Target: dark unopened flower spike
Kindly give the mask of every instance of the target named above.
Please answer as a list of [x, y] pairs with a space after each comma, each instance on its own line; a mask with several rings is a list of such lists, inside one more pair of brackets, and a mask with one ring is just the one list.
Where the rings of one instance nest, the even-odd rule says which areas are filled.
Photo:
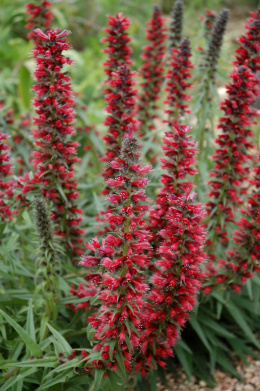
[[182, 38], [183, 20], [184, 3], [180, 0], [177, 0], [174, 4], [171, 16], [171, 22], [169, 30], [170, 49], [173, 47], [177, 47], [180, 43]]
[[223, 9], [218, 17], [215, 22], [210, 35], [208, 49], [205, 55], [205, 58], [203, 68], [206, 68], [210, 74], [210, 78], [214, 81], [217, 68], [217, 65], [219, 57], [225, 31], [229, 16], [229, 12], [227, 9]]

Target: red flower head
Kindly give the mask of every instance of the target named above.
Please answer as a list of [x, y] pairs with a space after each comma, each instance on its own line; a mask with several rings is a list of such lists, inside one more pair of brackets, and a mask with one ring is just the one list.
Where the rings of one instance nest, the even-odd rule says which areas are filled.
[[238, 39], [239, 43], [239, 47], [236, 50], [236, 57], [233, 65], [237, 66], [246, 65], [255, 73], [260, 70], [260, 36], [260, 7], [256, 13], [252, 13], [245, 27], [248, 31]]
[[10, 203], [9, 199], [13, 196], [13, 190], [14, 180], [8, 180], [8, 177], [11, 173], [11, 169], [12, 165], [9, 163], [10, 157], [8, 151], [12, 148], [4, 141], [9, 137], [5, 134], [0, 132], [0, 215], [3, 222], [7, 217], [10, 221], [14, 212], [10, 208]]
[[201, 286], [203, 274], [199, 264], [205, 260], [205, 255], [202, 249], [206, 236], [203, 228], [201, 222], [205, 214], [202, 210], [202, 205], [193, 203], [197, 193], [191, 193], [189, 188], [181, 198], [174, 195], [169, 195], [168, 202], [168, 210], [165, 216], [165, 228], [159, 232], [161, 239], [158, 249], [158, 255], [157, 260], [154, 265], [156, 269], [151, 279], [152, 287], [151, 291], [148, 296], [148, 301], [145, 309], [142, 313], [142, 320], [144, 327], [142, 335], [142, 351], [144, 355], [143, 365], [148, 371], [149, 367], [149, 360], [151, 357], [161, 366], [165, 365], [163, 360], [173, 354], [173, 348], [179, 336], [180, 330], [185, 324], [190, 312], [196, 304], [196, 296]]
[[142, 88], [138, 103], [138, 118], [141, 123], [141, 133], [147, 133], [147, 130], [154, 129], [153, 121], [156, 117], [157, 103], [163, 80], [163, 60], [165, 51], [165, 47], [164, 45], [166, 37], [164, 25], [164, 20], [162, 16], [162, 12], [159, 6], [155, 4], [153, 14], [151, 20], [147, 23], [148, 27], [147, 32], [147, 38], [150, 43], [144, 47], [144, 52], [142, 56], [144, 63], [140, 70], [140, 74], [143, 80], [141, 84]]
[[185, 113], [191, 113], [186, 102], [192, 97], [186, 94], [185, 90], [191, 86], [191, 84], [188, 80], [191, 76], [190, 69], [193, 68], [193, 65], [189, 59], [191, 55], [190, 50], [190, 42], [188, 38], [185, 38], [177, 48], [172, 48], [170, 63], [169, 62], [170, 68], [166, 74], [167, 80], [166, 91], [168, 92], [167, 99], [164, 103], [168, 105], [169, 108], [165, 110], [165, 113], [168, 114], [168, 118], [167, 122], [171, 128], [171, 123], [173, 119], [177, 120]]
[[[111, 74], [112, 78], [108, 81], [110, 87], [105, 89], [107, 105], [106, 110], [109, 114], [104, 123], [108, 126], [108, 134], [104, 136], [104, 140], [108, 147], [106, 154], [100, 161], [108, 162], [114, 159], [120, 152], [122, 140], [130, 127], [132, 131], [136, 131], [136, 121], [133, 117], [133, 111], [136, 101], [136, 96], [137, 90], [133, 89], [135, 83], [133, 79], [134, 73], [130, 71], [129, 67], [125, 64], [118, 67], [117, 72]], [[108, 165], [103, 172], [104, 179], [113, 178], [115, 173], [119, 170], [112, 165]], [[108, 195], [111, 189], [109, 182], [107, 180], [107, 187], [102, 193]]]
[[38, 127], [33, 133], [35, 149], [32, 164], [36, 171], [31, 180], [28, 175], [22, 179], [24, 193], [34, 188], [38, 188], [42, 195], [51, 201], [52, 205], [51, 217], [55, 224], [56, 232], [66, 244], [67, 248], [71, 250], [74, 256], [81, 255], [83, 252], [81, 235], [84, 231], [79, 226], [82, 210], [76, 207], [75, 202], [79, 195], [74, 177], [73, 164], [77, 162], [76, 149], [79, 143], [69, 140], [69, 136], [75, 134], [72, 123], [75, 117], [73, 108], [74, 104], [70, 82], [70, 77], [62, 71], [64, 64], [70, 64], [73, 62], [61, 53], [70, 47], [66, 37], [70, 32], [66, 30], [62, 31], [58, 28], [45, 33], [38, 29], [33, 32], [39, 41], [32, 53], [37, 64], [35, 72], [36, 83], [34, 87], [37, 96], [33, 100], [37, 117], [34, 118], [34, 124]]
[[260, 153], [258, 153], [258, 165], [253, 169], [254, 177], [248, 181], [254, 186], [254, 189], [252, 195], [248, 197], [247, 207], [241, 209], [242, 216], [237, 224], [239, 228], [234, 231], [233, 238], [235, 245], [231, 250], [226, 251], [226, 260], [220, 260], [216, 268], [212, 269], [208, 266], [205, 275], [205, 281], [204, 292], [209, 293], [212, 289], [212, 288], [221, 284], [227, 289], [229, 287], [238, 292], [249, 277], [250, 279], [255, 271], [260, 271]]
[[192, 136], [187, 133], [192, 129], [188, 126], [180, 126], [177, 122], [173, 122], [173, 128], [171, 132], [166, 132], [163, 141], [162, 148], [166, 158], [161, 158], [161, 168], [167, 170], [167, 173], [161, 175], [161, 181], [163, 185], [156, 199], [156, 205], [154, 210], [150, 211], [149, 218], [149, 226], [151, 227], [151, 231], [155, 234], [154, 241], [154, 251], [155, 251], [161, 239], [160, 232], [167, 224], [165, 217], [171, 204], [168, 197], [173, 194], [178, 197], [181, 197], [185, 194], [189, 194], [192, 188], [193, 183], [186, 180], [187, 175], [193, 176], [197, 173], [197, 169], [193, 167], [196, 161], [195, 156], [197, 151], [196, 146], [196, 142], [191, 140]]
[[36, 41], [37, 41], [38, 37], [34, 34], [33, 30], [36, 28], [40, 28], [45, 33], [50, 26], [53, 19], [53, 12], [49, 9], [52, 5], [52, 3], [48, 1], [44, 0], [41, 0], [37, 2], [37, 5], [32, 3], [27, 3], [26, 5], [26, 9], [27, 13], [31, 16], [26, 20], [27, 24], [26, 25], [27, 29], [31, 30], [31, 32], [27, 34], [28, 39], [32, 39]]
[[220, 107], [225, 114], [220, 120], [219, 128], [223, 131], [217, 138], [216, 142], [218, 146], [213, 157], [215, 163], [213, 169], [209, 174], [211, 178], [209, 185], [210, 186], [208, 210], [210, 224], [208, 229], [210, 246], [208, 250], [210, 254], [214, 254], [217, 239], [219, 238], [223, 245], [227, 245], [228, 239], [226, 229], [226, 224], [234, 221], [234, 210], [240, 203], [240, 197], [241, 193], [245, 193], [247, 189], [242, 189], [242, 182], [248, 178], [249, 169], [247, 164], [249, 159], [251, 159], [250, 150], [252, 147], [250, 140], [252, 133], [250, 127], [253, 122], [255, 111], [251, 106], [255, 99], [254, 90], [255, 76], [249, 68], [241, 66], [231, 74], [232, 81], [227, 87], [227, 97]]
[[127, 33], [127, 29], [129, 28], [130, 22], [128, 18], [124, 17], [122, 13], [118, 13], [115, 17], [111, 16], [108, 16], [109, 22], [109, 27], [105, 28], [107, 35], [102, 41], [103, 42], [108, 43], [108, 47], [104, 49], [104, 52], [108, 54], [108, 59], [104, 63], [105, 71], [108, 76], [108, 80], [112, 77], [112, 73], [117, 71], [117, 69], [121, 64], [131, 65], [132, 61], [130, 57], [132, 50], [128, 45], [131, 41]]
[[[143, 297], [147, 289], [142, 271], [148, 266], [148, 257], [144, 251], [150, 249], [148, 232], [143, 228], [144, 222], [143, 215], [149, 206], [143, 202], [147, 199], [142, 188], [149, 182], [145, 175], [149, 172], [150, 167], [143, 167], [138, 164], [139, 157], [137, 139], [130, 133], [124, 139], [120, 156], [108, 164], [116, 169], [118, 174], [115, 179], [110, 179], [109, 184], [114, 189], [108, 198], [111, 203], [110, 212], [106, 215], [113, 232], [112, 234], [107, 234], [100, 244], [96, 237], [87, 246], [89, 250], [93, 251], [95, 255], [85, 255], [80, 264], [88, 268], [87, 279], [99, 287], [96, 298], [102, 303], [101, 308], [88, 320], [95, 331], [95, 337], [100, 343], [93, 348], [99, 351], [104, 366], [108, 369], [114, 360], [115, 367], [117, 363], [119, 345], [123, 355], [125, 367], [129, 370], [131, 357], [133, 353], [130, 347], [137, 347], [139, 343], [139, 336], [137, 330], [140, 325], [140, 312], [144, 305]], [[111, 356], [107, 354], [112, 343], [114, 347], [111, 361]]]

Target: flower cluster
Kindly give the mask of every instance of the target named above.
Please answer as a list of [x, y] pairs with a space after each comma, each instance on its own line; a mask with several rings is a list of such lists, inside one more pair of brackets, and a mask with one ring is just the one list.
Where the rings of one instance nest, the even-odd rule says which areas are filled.
[[163, 141], [162, 148], [166, 157], [167, 158], [161, 158], [161, 168], [169, 172], [161, 175], [161, 181], [163, 185], [158, 194], [156, 200], [156, 205], [154, 209], [149, 212], [149, 225], [152, 232], [157, 234], [155, 236], [155, 241], [160, 242], [161, 236], [156, 233], [165, 228], [167, 222], [165, 218], [168, 212], [168, 208], [170, 207], [169, 197], [173, 194], [178, 197], [181, 197], [191, 191], [193, 184], [192, 182], [186, 180], [186, 176], [194, 176], [198, 171], [196, 168], [192, 167], [196, 162], [195, 155], [197, 151], [195, 141], [190, 140], [192, 136], [187, 133], [192, 129], [188, 126], [181, 126], [176, 122], [174, 121], [172, 131], [166, 132]]
[[172, 50], [170, 62], [169, 61], [170, 68], [168, 71], [166, 76], [167, 80], [167, 84], [165, 89], [168, 93], [167, 100], [163, 102], [168, 105], [169, 109], [165, 109], [165, 113], [169, 115], [167, 121], [171, 129], [173, 119], [178, 121], [183, 114], [191, 112], [188, 108], [187, 101], [192, 97], [184, 92], [184, 91], [192, 85], [188, 80], [191, 76], [190, 69], [194, 67], [189, 58], [191, 56], [190, 43], [189, 38], [184, 38], [178, 48], [173, 47]]
[[236, 66], [246, 65], [255, 73], [260, 70], [260, 55], [259, 57], [260, 47], [259, 37], [260, 31], [260, 7], [256, 13], [251, 13], [251, 15], [246, 26], [245, 26], [248, 31], [238, 39], [240, 45], [236, 50], [236, 57], [234, 63], [235, 67]]
[[142, 351], [145, 357], [143, 364], [148, 371], [151, 363], [154, 359], [160, 366], [166, 366], [163, 360], [173, 354], [173, 348], [179, 336], [180, 330], [185, 324], [190, 313], [196, 304], [196, 297], [201, 286], [203, 274], [199, 264], [205, 260], [205, 255], [202, 249], [206, 236], [203, 228], [201, 222], [205, 214], [202, 210], [202, 205], [193, 203], [197, 193], [190, 193], [190, 188], [182, 197], [178, 197], [173, 194], [169, 196], [168, 200], [169, 204], [168, 210], [165, 216], [166, 221], [165, 228], [159, 232], [162, 239], [158, 250], [158, 256], [155, 266], [157, 269], [151, 278], [152, 288], [147, 298], [148, 300], [146, 307], [142, 314], [142, 320], [144, 327], [144, 331], [142, 335]]
[[60, 236], [67, 247], [75, 256], [83, 254], [84, 249], [82, 245], [83, 240], [80, 236], [85, 231], [79, 228], [82, 210], [76, 207], [75, 201], [79, 196], [77, 185], [74, 175], [73, 164], [79, 160], [75, 153], [78, 143], [69, 140], [69, 136], [75, 134], [72, 122], [74, 118], [73, 101], [71, 89], [70, 77], [62, 71], [63, 64], [71, 64], [72, 60], [62, 55], [62, 51], [70, 49], [66, 37], [70, 32], [66, 30], [62, 32], [58, 29], [48, 31], [45, 35], [40, 29], [36, 29], [34, 33], [38, 41], [35, 48], [32, 52], [37, 65], [34, 75], [37, 81], [34, 87], [36, 94], [33, 102], [38, 116], [34, 118], [34, 124], [38, 127], [32, 134], [35, 140], [34, 144], [37, 150], [33, 152], [33, 166], [36, 170], [32, 178], [28, 175], [19, 179], [23, 186], [22, 190], [24, 194], [36, 188], [52, 203], [51, 217], [55, 225], [55, 234]]
[[48, 1], [44, 0], [40, 0], [37, 5], [32, 3], [27, 3], [26, 5], [26, 9], [27, 13], [31, 16], [26, 20], [27, 23], [26, 28], [32, 30], [27, 34], [28, 39], [38, 40], [36, 39], [39, 39], [35, 35], [33, 31], [36, 28], [41, 28], [43, 32], [46, 32], [47, 28], [49, 28], [53, 19], [53, 12], [49, 9], [52, 5], [52, 3]]
[[[137, 90], [133, 89], [135, 83], [133, 79], [134, 73], [130, 71], [129, 67], [125, 64], [118, 67], [117, 72], [110, 73], [113, 77], [108, 81], [109, 87], [106, 87], [104, 91], [106, 95], [105, 97], [107, 104], [106, 110], [109, 114], [104, 123], [108, 128], [108, 134], [103, 137], [105, 142], [108, 147], [105, 156], [99, 159], [104, 162], [109, 162], [117, 156], [120, 152], [123, 138], [128, 131], [129, 125], [132, 129], [132, 131], [136, 131], [136, 121], [133, 117], [133, 111], [136, 101]], [[117, 171], [110, 164], [104, 168], [102, 175], [105, 179], [112, 178]], [[106, 183], [106, 187], [102, 194], [106, 195], [110, 193], [111, 187], [108, 180]]]
[[142, 56], [144, 63], [140, 70], [140, 74], [143, 80], [141, 84], [142, 90], [139, 97], [137, 111], [138, 109], [138, 118], [141, 124], [141, 133], [144, 134], [150, 129], [154, 129], [153, 121], [157, 116], [155, 113], [157, 109], [157, 103], [163, 80], [163, 61], [165, 49], [164, 43], [166, 38], [164, 24], [164, 20], [162, 16], [162, 12], [159, 6], [155, 4], [153, 14], [151, 20], [147, 23], [148, 27], [147, 32], [147, 39], [151, 43], [144, 47], [144, 52]]
[[[99, 287], [95, 300], [99, 299], [102, 307], [88, 319], [94, 333], [94, 337], [98, 342], [93, 349], [100, 352], [100, 360], [95, 359], [92, 365], [116, 370], [119, 351], [121, 351], [126, 369], [130, 370], [132, 351], [139, 343], [140, 312], [144, 305], [143, 297], [147, 289], [147, 285], [144, 282], [143, 270], [147, 267], [149, 257], [143, 253], [150, 248], [148, 232], [143, 228], [144, 224], [143, 214], [148, 210], [148, 205], [143, 203], [146, 199], [144, 188], [148, 182], [146, 175], [150, 170], [150, 166], [140, 166], [137, 140], [132, 136], [131, 127], [128, 135], [123, 139], [121, 155], [113, 160], [108, 164], [119, 173], [114, 179], [108, 179], [109, 185], [115, 190], [108, 197], [111, 207], [107, 217], [113, 233], [107, 234], [100, 244], [96, 237], [86, 247], [95, 253], [93, 255], [86, 255], [79, 264], [90, 269], [86, 278]], [[87, 361], [90, 366], [91, 354]]]
[[205, 274], [205, 280], [204, 293], [207, 294], [216, 286], [220, 283], [226, 287], [229, 286], [237, 292], [239, 291], [248, 278], [252, 278], [252, 274], [256, 271], [260, 271], [260, 153], [258, 153], [258, 165], [253, 169], [254, 175], [253, 179], [249, 179], [249, 182], [255, 187], [252, 195], [248, 197], [247, 206], [246, 208], [241, 208], [242, 217], [238, 222], [239, 229], [234, 231], [233, 239], [236, 245], [236, 247], [226, 251], [227, 259], [220, 259], [216, 268], [211, 264]]
[[13, 196], [13, 181], [8, 179], [8, 177], [11, 173], [11, 169], [12, 165], [8, 163], [10, 159], [8, 152], [11, 148], [5, 141], [8, 137], [5, 133], [0, 132], [0, 207], [1, 221], [4, 221], [6, 218], [10, 220], [12, 219], [13, 212], [10, 208], [8, 199]]
[[182, 0], [177, 0], [174, 4], [171, 16], [171, 21], [169, 29], [169, 33], [170, 47], [177, 47], [180, 43], [182, 38], [183, 22], [183, 15], [184, 5]]
[[250, 141], [253, 132], [249, 129], [253, 121], [254, 110], [250, 107], [254, 101], [255, 97], [253, 90], [255, 83], [255, 79], [254, 75], [248, 67], [241, 66], [231, 74], [232, 81], [227, 85], [227, 97], [221, 105], [224, 115], [220, 120], [218, 127], [223, 131], [217, 138], [216, 142], [218, 146], [213, 156], [214, 162], [214, 166], [210, 174], [211, 179], [209, 183], [210, 189], [209, 195], [211, 200], [208, 205], [209, 223], [208, 227], [209, 237], [209, 252], [214, 254], [216, 242], [218, 237], [224, 246], [228, 243], [228, 239], [226, 227], [226, 223], [233, 222], [234, 218], [234, 210], [240, 203], [240, 196], [247, 191], [241, 188], [244, 179], [247, 179], [249, 170], [247, 163], [251, 158], [249, 149], [253, 147]]
[[108, 81], [111, 77], [113, 72], [116, 72], [118, 67], [123, 64], [131, 65], [132, 63], [130, 57], [132, 50], [128, 45], [131, 40], [128, 35], [126, 31], [128, 28], [130, 23], [128, 18], [124, 17], [122, 13], [118, 13], [115, 17], [111, 16], [108, 16], [109, 22], [109, 27], [105, 28], [107, 35], [106, 37], [102, 39], [102, 42], [108, 43], [108, 47], [104, 49], [104, 52], [108, 54], [108, 59], [104, 63], [105, 71], [108, 76]]

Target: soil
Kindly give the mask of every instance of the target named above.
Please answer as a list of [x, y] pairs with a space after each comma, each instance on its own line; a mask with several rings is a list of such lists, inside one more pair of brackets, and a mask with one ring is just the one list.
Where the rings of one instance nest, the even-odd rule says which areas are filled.
[[242, 362], [237, 362], [236, 367], [237, 372], [244, 378], [244, 382], [238, 379], [233, 376], [218, 370], [215, 371], [214, 376], [216, 383], [216, 387], [209, 387], [203, 380], [196, 384], [196, 379], [192, 376], [191, 382], [189, 382], [184, 372], [180, 370], [180, 375], [178, 379], [174, 378], [172, 374], [168, 374], [166, 377], [169, 385], [168, 389], [160, 383], [157, 384], [157, 391], [260, 391], [260, 360], [256, 360], [249, 356], [247, 356], [248, 365]]

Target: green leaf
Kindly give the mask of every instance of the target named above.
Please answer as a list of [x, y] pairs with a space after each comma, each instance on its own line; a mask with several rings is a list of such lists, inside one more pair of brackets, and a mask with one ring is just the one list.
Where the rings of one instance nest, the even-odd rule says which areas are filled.
[[16, 377], [8, 379], [5, 383], [1, 388], [1, 391], [11, 390], [9, 389], [18, 382], [36, 372], [38, 370], [35, 368], [31, 368], [23, 372], [20, 372]]
[[0, 310], [1, 313], [9, 324], [13, 327], [22, 339], [30, 351], [32, 355], [38, 358], [42, 355], [42, 352], [39, 346], [28, 334], [22, 327], [6, 314], [4, 311]]
[[36, 342], [35, 331], [34, 323], [33, 312], [32, 300], [30, 299], [29, 301], [29, 305], [27, 315], [26, 330], [27, 332], [34, 341]]
[[116, 372], [108, 371], [108, 375], [111, 385], [111, 389], [114, 391], [122, 391], [123, 388], [124, 390], [124, 383], [122, 379], [118, 376]]
[[208, 317], [204, 315], [200, 314], [200, 319], [201, 323], [205, 324], [205, 326], [210, 328], [220, 335], [227, 338], [227, 339], [234, 338], [236, 336], [228, 331], [218, 323]]
[[[86, 385], [90, 383], [90, 376], [86, 374], [84, 375], [76, 375], [70, 380], [65, 384], [64, 385], [64, 390], [67, 390], [71, 388], [69, 387], [74, 387], [80, 385]], [[72, 390], [74, 391], [75, 389], [76, 388], [72, 388]]]
[[95, 376], [94, 381], [91, 386], [89, 391], [99, 391], [100, 389], [101, 384], [104, 372], [106, 372], [102, 369], [96, 369], [95, 372]]
[[235, 307], [234, 303], [231, 304], [233, 305], [227, 304], [226, 303], [226, 307], [230, 314], [244, 332], [254, 345], [260, 348], [260, 344], [258, 340], [256, 339], [254, 335], [244, 318], [244, 317], [238, 307]]
[[47, 374], [45, 378], [46, 379], [56, 373], [62, 372], [80, 365], [81, 361], [82, 362], [84, 361], [79, 359], [81, 358], [75, 358], [71, 360], [61, 365], [60, 365], [56, 368]]
[[194, 316], [192, 316], [189, 321], [192, 327], [198, 335], [201, 340], [206, 348], [207, 348], [210, 353], [211, 349], [211, 348], [209, 344], [205, 334], [201, 326], [197, 320]]
[[56, 357], [50, 357], [52, 358], [47, 358], [35, 360], [31, 360], [19, 362], [11, 360], [7, 361], [3, 360], [4, 361], [0, 361], [0, 368], [19, 367], [23, 368], [30, 367], [55, 367], [58, 363], [58, 361]]
[[61, 350], [64, 354], [70, 355], [72, 353], [72, 349], [71, 347], [62, 335], [56, 330], [48, 323], [47, 324], [47, 325], [49, 329], [52, 333], [58, 342], [59, 342]]
[[55, 377], [56, 378], [50, 379], [48, 382], [44, 381], [44, 384], [37, 388], [37, 391], [40, 391], [48, 389], [54, 385], [61, 383], [63, 383], [67, 381], [74, 375], [70, 368], [68, 370], [64, 372], [66, 373], [63, 372]]
[[192, 374], [192, 362], [190, 358], [188, 353], [185, 353], [185, 352], [180, 346], [176, 345], [174, 350], [177, 357], [183, 367], [188, 378], [190, 379]]
[[19, 70], [18, 79], [19, 77], [18, 92], [24, 107], [27, 111], [30, 107], [30, 102], [32, 97], [30, 92], [31, 82], [31, 76], [29, 71], [26, 66], [22, 65]]

